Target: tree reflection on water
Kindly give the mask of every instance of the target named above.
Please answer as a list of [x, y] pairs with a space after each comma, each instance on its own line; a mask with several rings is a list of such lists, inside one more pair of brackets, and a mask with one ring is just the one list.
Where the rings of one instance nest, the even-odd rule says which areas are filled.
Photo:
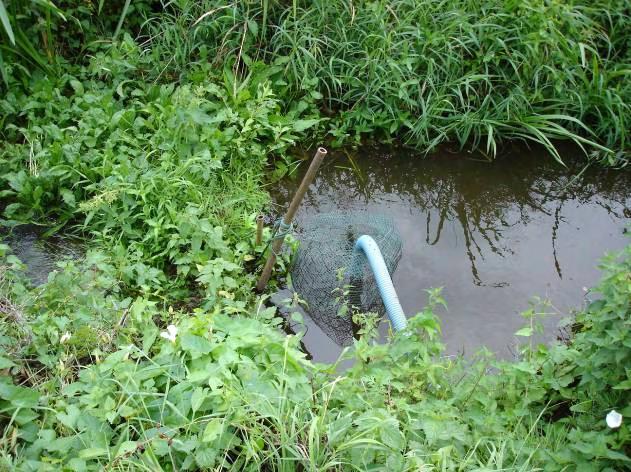
[[[614, 219], [628, 218], [631, 201], [631, 176], [628, 171], [609, 171], [593, 166], [584, 170], [584, 162], [564, 168], [540, 151], [521, 146], [512, 148], [492, 164], [475, 157], [445, 150], [425, 160], [402, 149], [364, 148], [354, 152], [339, 152], [327, 161], [306, 197], [303, 214], [333, 210], [370, 211], [371, 204], [388, 207], [388, 202], [409, 202], [409, 207], [421, 212], [424, 218], [425, 242], [431, 246], [439, 244], [447, 223], [460, 227], [474, 285], [483, 286], [505, 286], [506, 282], [484, 283], [478, 265], [491, 254], [504, 258], [514, 254], [510, 238], [505, 237], [505, 232], [534, 223], [550, 224], [550, 238], [555, 269], [559, 277], [563, 277], [562, 266], [556, 253], [560, 225], [566, 222], [562, 211], [570, 203], [578, 205], [594, 205], [602, 208]], [[274, 200], [278, 205], [285, 205], [299, 183], [299, 178], [285, 179]], [[566, 149], [566, 161], [572, 161], [576, 150]], [[301, 166], [300, 174], [307, 166]]]

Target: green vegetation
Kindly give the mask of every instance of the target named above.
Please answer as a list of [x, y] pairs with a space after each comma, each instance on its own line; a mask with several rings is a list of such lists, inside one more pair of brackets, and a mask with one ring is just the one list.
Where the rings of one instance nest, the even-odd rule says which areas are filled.
[[[484, 354], [475, 360], [443, 359], [436, 310], [442, 302], [438, 291], [429, 291], [429, 306], [410, 321], [410, 329], [383, 345], [374, 343], [373, 317], [356, 315], [365, 328], [350, 354], [357, 364], [340, 376], [333, 366], [314, 366], [299, 350], [299, 338], [281, 334], [281, 319], [252, 291], [259, 252], [252, 242], [254, 216], [268, 201], [262, 185], [291, 161], [291, 147], [328, 135], [340, 143], [372, 133], [402, 138], [426, 150], [447, 139], [494, 153], [501, 139], [521, 138], [543, 142], [554, 153], [550, 138], [566, 137], [584, 144], [608, 165], [626, 164], [631, 101], [628, 5], [622, 1], [571, 4], [555, 2], [295, 2], [178, 2], [163, 8], [155, 2], [0, 1], [0, 68], [4, 82], [0, 110], [0, 193], [3, 227], [29, 222], [83, 236], [90, 247], [84, 260], [64, 262], [44, 286], [34, 287], [23, 277], [23, 266], [6, 245], [0, 245], [0, 468], [10, 470], [243, 470], [490, 470], [619, 470], [630, 466], [631, 315], [631, 245], [618, 257], [605, 259], [599, 297], [576, 315], [571, 341], [550, 346], [526, 345], [519, 362], [501, 363]], [[538, 308], [524, 313], [530, 324], [517, 334], [528, 338], [538, 331]], [[604, 418], [613, 408], [626, 418], [619, 428], [608, 428]]]
[[[316, 1], [312, 2], [250, 1], [228, 5], [219, 1], [183, 2], [180, 7], [172, 5], [167, 16], [161, 16], [143, 29], [147, 51], [162, 68], [158, 71], [177, 77], [193, 65], [210, 62], [243, 73], [259, 60], [282, 67], [282, 96], [291, 100], [311, 94], [327, 112], [335, 114], [330, 124], [331, 134], [339, 140], [375, 133], [390, 137], [397, 136], [426, 151], [449, 139], [463, 146], [480, 147], [493, 156], [501, 140], [517, 138], [541, 142], [557, 157], [550, 138], [568, 138], [587, 145], [611, 165], [626, 162], [631, 114], [630, 55], [627, 43], [629, 27], [628, 2], [607, 0], [592, 2], [504, 2], [399, 0], [395, 1]], [[613, 152], [606, 152], [600, 145], [608, 146]]]
[[493, 156], [504, 139], [524, 139], [543, 143], [558, 159], [551, 138], [573, 139], [610, 166], [627, 162], [631, 121], [631, 58], [628, 46], [629, 16], [626, 0], [609, 0], [566, 2], [430, 2], [413, 0], [348, 2], [342, 1], [287, 2], [276, 0], [254, 0], [230, 3], [215, 0], [170, 2], [162, 9], [145, 1], [71, 3], [63, 13], [46, 2], [34, 2], [16, 12], [13, 31], [39, 39], [51, 65], [32, 46], [2, 47], [14, 67], [1, 67], [6, 81], [22, 76], [19, 56], [45, 69], [64, 70], [54, 52], [81, 57], [110, 37], [119, 37], [122, 23], [136, 34], [145, 60], [135, 77], [157, 82], [187, 82], [193, 76], [213, 74], [224, 69], [242, 78], [264, 63], [276, 73], [269, 75], [278, 96], [287, 107], [306, 97], [314, 98], [324, 114], [332, 115], [326, 129], [339, 142], [376, 133], [387, 139], [397, 136], [426, 151], [449, 139], [468, 147], [480, 147]]
[[[198, 267], [216, 263], [219, 256], [234, 264], [245, 249], [228, 248], [228, 240], [238, 241], [251, 233], [248, 216], [262, 207], [267, 198], [260, 187], [263, 168], [270, 153], [280, 155], [318, 120], [301, 119], [297, 111], [283, 112], [263, 76], [241, 81], [234, 95], [232, 86], [209, 82], [161, 85], [132, 81], [118, 70], [133, 66], [127, 61], [134, 50], [131, 45], [125, 62], [112, 52], [109, 56], [98, 54], [87, 68], [74, 77], [67, 74], [56, 80], [37, 81], [27, 94], [9, 93], [0, 105], [7, 123], [5, 134], [9, 141], [1, 152], [4, 173], [0, 179], [10, 203], [3, 212], [8, 219], [41, 221], [52, 216], [59, 225], [76, 224], [71, 230], [81, 231], [100, 243], [117, 261], [119, 279], [157, 295], [168, 291], [171, 298], [179, 299], [182, 295], [173, 291], [200, 274]], [[100, 70], [116, 71], [116, 81], [99, 79]]]
[[[614, 430], [605, 426], [605, 415], [615, 407], [626, 419], [630, 415], [629, 396], [631, 265], [631, 245], [617, 263], [610, 257], [599, 290], [602, 296], [577, 316], [576, 335], [571, 343], [525, 348], [520, 363], [500, 363], [484, 357], [474, 361], [440, 359], [439, 327], [432, 310], [441, 302], [438, 292], [430, 292], [430, 306], [410, 321], [410, 328], [386, 345], [372, 344], [370, 324], [354, 347], [355, 366], [339, 377], [332, 366], [314, 367], [298, 349], [298, 338], [282, 336], [273, 310], [253, 303], [236, 315], [219, 303], [207, 310], [159, 309], [160, 304], [143, 297], [123, 298], [117, 286], [116, 271], [101, 254], [91, 253], [81, 267], [69, 262], [42, 287], [29, 290], [15, 273], [20, 263], [8, 255], [3, 276], [2, 368], [9, 374], [0, 381], [0, 404], [3, 424], [2, 459], [5, 469], [44, 470], [88, 470], [112, 469], [171, 470], [221, 469], [312, 470], [387, 468], [391, 470], [531, 470], [540, 466], [550, 470], [619, 470], [628, 465], [631, 440], [628, 424]], [[535, 310], [525, 314], [532, 323], [518, 334], [529, 337], [537, 327]], [[177, 333], [169, 339], [168, 323], [177, 326]]]

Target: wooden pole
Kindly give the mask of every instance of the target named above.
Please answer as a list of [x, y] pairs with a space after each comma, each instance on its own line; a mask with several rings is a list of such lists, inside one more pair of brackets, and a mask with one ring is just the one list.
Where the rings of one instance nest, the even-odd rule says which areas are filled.
[[327, 153], [326, 149], [319, 147], [298, 189], [291, 202], [289, 207], [278, 228], [281, 232], [281, 236], [274, 239], [271, 246], [271, 250], [261, 275], [256, 285], [256, 290], [261, 293], [265, 288], [271, 276], [272, 271], [275, 264], [277, 255], [281, 251], [284, 240], [284, 235], [282, 232], [287, 230], [290, 226], [303, 198], [314, 178], [322, 161]]
[[263, 231], [264, 225], [264, 216], [263, 214], [259, 214], [256, 218], [256, 233], [255, 246], [258, 247], [262, 242]]

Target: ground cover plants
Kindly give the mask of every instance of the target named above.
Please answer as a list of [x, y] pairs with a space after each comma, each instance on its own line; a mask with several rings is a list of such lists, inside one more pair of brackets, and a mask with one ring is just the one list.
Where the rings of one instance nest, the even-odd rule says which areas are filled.
[[357, 362], [341, 375], [334, 365], [313, 365], [300, 350], [299, 336], [285, 336], [275, 309], [253, 290], [262, 249], [253, 242], [254, 215], [269, 203], [264, 186], [292, 161], [293, 146], [323, 139], [349, 143], [372, 132], [387, 139], [401, 138], [425, 150], [449, 139], [492, 153], [503, 139], [521, 138], [543, 142], [554, 153], [551, 138], [565, 137], [583, 144], [605, 164], [623, 166], [628, 158], [629, 97], [628, 4], [616, 1], [591, 3], [525, 2], [234, 2], [58, 2], [0, 2], [3, 93], [0, 103], [0, 201], [3, 232], [25, 222], [79, 236], [87, 242], [85, 258], [61, 263], [45, 284], [36, 287], [24, 276], [24, 266], [5, 243], [0, 248], [0, 468], [8, 470], [622, 470], [631, 467], [630, 408], [631, 322], [631, 246], [602, 262], [603, 277], [572, 322], [570, 340], [546, 346], [530, 344], [542, 306], [525, 312], [524, 348], [516, 362], [497, 362], [487, 352], [468, 360], [443, 358], [438, 317], [443, 302], [439, 290], [428, 290], [428, 307], [410, 320], [410, 328], [384, 344], [375, 343], [374, 316], [355, 313], [362, 334], [348, 354]]
[[[114, 268], [97, 253], [90, 254], [80, 267], [70, 262], [38, 289], [29, 288], [20, 276], [20, 264], [4, 247], [1, 363], [5, 373], [0, 384], [0, 403], [3, 421], [2, 462], [6, 469], [35, 470], [94, 470], [107, 469], [178, 470], [220, 469], [249, 470], [313, 470], [386, 468], [390, 470], [620, 470], [628, 466], [629, 429], [625, 422], [619, 428], [608, 427], [604, 417], [613, 410], [629, 417], [629, 316], [631, 251], [604, 261], [604, 279], [593, 295], [603, 294], [578, 314], [575, 338], [568, 344], [525, 347], [518, 362], [499, 362], [484, 356], [474, 361], [441, 359], [440, 328], [434, 312], [441, 302], [438, 291], [430, 291], [428, 308], [410, 320], [410, 328], [385, 345], [374, 344], [369, 323], [354, 348], [355, 366], [340, 376], [333, 366], [314, 366], [299, 349], [297, 336], [283, 336], [273, 310], [254, 302], [239, 314], [217, 303], [210, 309], [165, 309], [147, 297], [125, 297], [117, 287]], [[536, 327], [537, 310], [525, 314], [532, 323], [519, 334], [528, 338]]]

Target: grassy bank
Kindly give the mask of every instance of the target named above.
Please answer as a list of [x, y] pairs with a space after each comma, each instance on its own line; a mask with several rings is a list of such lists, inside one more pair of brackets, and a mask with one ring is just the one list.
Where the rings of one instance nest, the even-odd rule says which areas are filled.
[[[326, 133], [337, 142], [359, 140], [363, 136], [397, 137], [426, 152], [445, 141], [455, 141], [464, 147], [480, 148], [492, 156], [506, 139], [521, 139], [543, 143], [559, 159], [550, 139], [570, 139], [584, 145], [587, 153], [612, 166], [627, 163], [631, 122], [631, 58], [628, 47], [629, 7], [625, 0], [554, 2], [472, 2], [399, 0], [395, 1], [337, 1], [291, 2], [271, 0], [228, 3], [214, 0], [172, 2], [163, 7], [153, 2], [132, 2], [128, 9], [125, 4], [68, 6], [66, 22], [50, 11], [21, 10], [21, 28], [32, 37], [44, 37], [42, 47], [50, 58], [64, 56], [82, 63], [92, 48], [112, 38], [124, 39], [126, 29], [136, 39], [146, 60], [137, 71], [138, 79], [185, 83], [201, 75], [226, 76], [239, 80], [265, 70], [283, 107], [292, 107], [304, 100], [315, 102], [326, 121]], [[37, 57], [29, 63], [42, 64], [49, 73], [62, 73], [66, 60]], [[13, 66], [10, 52], [4, 79], [23, 78], [22, 68]]]
[[[253, 245], [254, 215], [268, 203], [262, 184], [273, 175], [268, 164], [289, 162], [292, 146], [326, 136], [343, 142], [374, 132], [386, 137], [398, 136], [425, 150], [448, 139], [494, 151], [502, 139], [519, 138], [542, 141], [561, 136], [583, 143], [610, 164], [625, 164], [629, 115], [625, 4], [490, 3], [420, 2], [238, 2], [188, 2], [163, 8], [151, 2], [73, 2], [20, 4], [1, 1], [3, 97], [0, 101], [0, 198], [4, 228], [31, 222], [85, 237], [88, 249], [84, 260], [64, 262], [46, 284], [33, 288], [8, 245], [0, 245], [0, 467], [9, 470], [507, 470], [615, 470], [630, 466], [629, 403], [631, 248], [604, 262], [599, 294], [577, 315], [571, 342], [547, 347], [526, 344], [517, 362], [501, 363], [484, 354], [472, 361], [443, 358], [436, 312], [442, 303], [438, 291], [428, 291], [428, 307], [410, 321], [410, 329], [384, 345], [374, 344], [372, 318], [358, 315], [364, 334], [351, 351], [356, 365], [340, 376], [333, 366], [314, 366], [299, 350], [299, 338], [281, 334], [281, 321], [253, 290], [260, 250]], [[525, 313], [529, 326], [518, 333], [527, 340], [537, 330], [537, 308]], [[604, 419], [613, 408], [625, 418], [619, 427], [609, 427]]]
[[391, 1], [240, 2], [232, 5], [211, 1], [186, 3], [182, 8], [170, 7], [169, 14], [148, 22], [141, 30], [145, 52], [167, 66], [158, 73], [183, 78], [191, 67], [210, 63], [244, 76], [256, 67], [258, 60], [278, 67], [281, 93], [289, 102], [308, 95], [315, 97], [323, 111], [333, 116], [329, 131], [339, 141], [374, 134], [387, 138], [397, 136], [420, 149], [430, 150], [443, 141], [456, 141], [464, 147], [477, 147], [494, 156], [498, 145], [508, 139], [524, 139], [545, 144], [558, 159], [550, 138], [574, 139], [612, 165], [626, 162], [631, 115], [629, 78], [631, 61], [627, 44], [630, 25], [626, 1], [572, 2], [473, 2], [397, 0]]

